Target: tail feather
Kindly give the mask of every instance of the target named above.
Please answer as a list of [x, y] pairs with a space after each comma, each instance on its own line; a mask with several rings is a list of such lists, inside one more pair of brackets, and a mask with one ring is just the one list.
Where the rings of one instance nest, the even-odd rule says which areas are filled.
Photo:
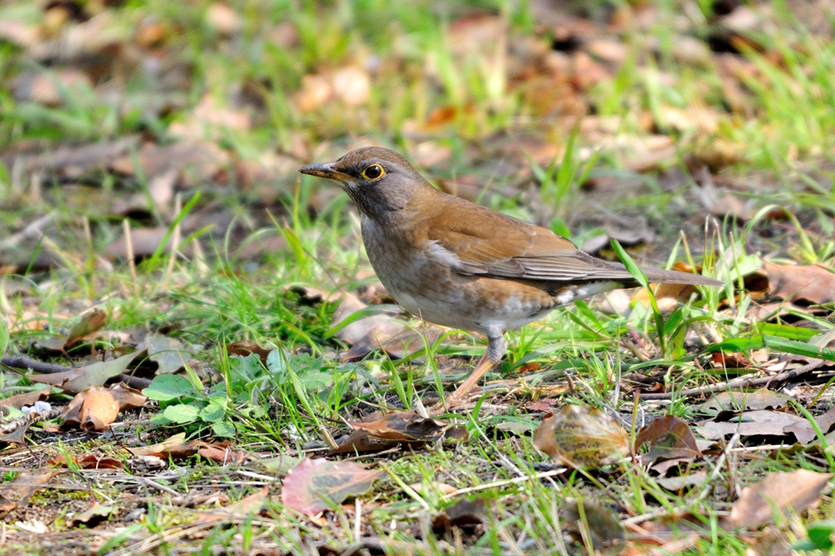
[[642, 269], [646, 276], [649, 282], [695, 285], [718, 286], [725, 286], [724, 282], [697, 274], [683, 272], [670, 270], [656, 269]]

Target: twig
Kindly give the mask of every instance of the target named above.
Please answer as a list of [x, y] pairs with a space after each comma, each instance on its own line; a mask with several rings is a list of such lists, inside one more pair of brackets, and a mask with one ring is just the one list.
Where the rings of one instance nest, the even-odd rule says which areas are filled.
[[36, 422], [50, 420], [64, 412], [65, 406], [54, 406], [42, 413], [40, 412], [34, 412], [30, 413], [25, 416], [10, 422], [0, 425], [0, 434], [7, 435], [12, 433], [23, 427], [28, 426]]
[[719, 391], [734, 389], [739, 389], [785, 382], [791, 380], [809, 372], [819, 367], [823, 364], [823, 360], [815, 359], [809, 363], [798, 368], [782, 372], [776, 375], [767, 377], [738, 379], [705, 387], [683, 390], [678, 392], [674, 391], [662, 393], [644, 393], [640, 395], [643, 400], [670, 400], [674, 398], [691, 397], [695, 397]]
[[55, 374], [74, 370], [74, 368], [55, 364], [42, 362], [23, 356], [7, 356], [0, 358], [0, 365], [12, 368], [29, 370], [36, 373], [45, 374]]

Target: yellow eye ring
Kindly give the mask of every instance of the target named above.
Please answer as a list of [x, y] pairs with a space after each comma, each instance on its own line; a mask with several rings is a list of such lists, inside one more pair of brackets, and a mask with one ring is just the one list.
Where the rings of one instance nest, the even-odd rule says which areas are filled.
[[370, 181], [375, 181], [381, 179], [385, 174], [385, 170], [381, 165], [377, 164], [370, 164], [362, 173], [362, 177]]

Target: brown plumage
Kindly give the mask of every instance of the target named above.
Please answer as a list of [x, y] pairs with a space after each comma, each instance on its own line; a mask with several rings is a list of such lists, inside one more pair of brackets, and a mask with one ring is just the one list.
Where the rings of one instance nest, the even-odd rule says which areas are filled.
[[[351, 151], [336, 161], [305, 166], [299, 172], [337, 181], [355, 202], [361, 213], [362, 235], [370, 261], [380, 280], [399, 304], [413, 314], [435, 324], [484, 333], [488, 339], [488, 350], [475, 371], [446, 401], [453, 406], [506, 351], [504, 332], [534, 321], [556, 308], [595, 294], [638, 284], [623, 265], [598, 259], [580, 250], [570, 241], [548, 230], [445, 193], [431, 186], [402, 156], [386, 148], [370, 147]], [[699, 285], [722, 286], [722, 282], [699, 275], [659, 269], [642, 269], [650, 281]]]

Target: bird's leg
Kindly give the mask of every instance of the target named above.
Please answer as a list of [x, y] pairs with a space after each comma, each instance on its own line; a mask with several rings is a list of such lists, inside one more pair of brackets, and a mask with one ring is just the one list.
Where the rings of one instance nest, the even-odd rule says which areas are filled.
[[453, 393], [446, 397], [445, 402], [439, 402], [433, 409], [443, 410], [452, 408], [458, 405], [463, 397], [477, 384], [481, 377], [495, 365], [500, 362], [506, 351], [507, 344], [502, 333], [488, 335], [488, 348], [473, 372]]

